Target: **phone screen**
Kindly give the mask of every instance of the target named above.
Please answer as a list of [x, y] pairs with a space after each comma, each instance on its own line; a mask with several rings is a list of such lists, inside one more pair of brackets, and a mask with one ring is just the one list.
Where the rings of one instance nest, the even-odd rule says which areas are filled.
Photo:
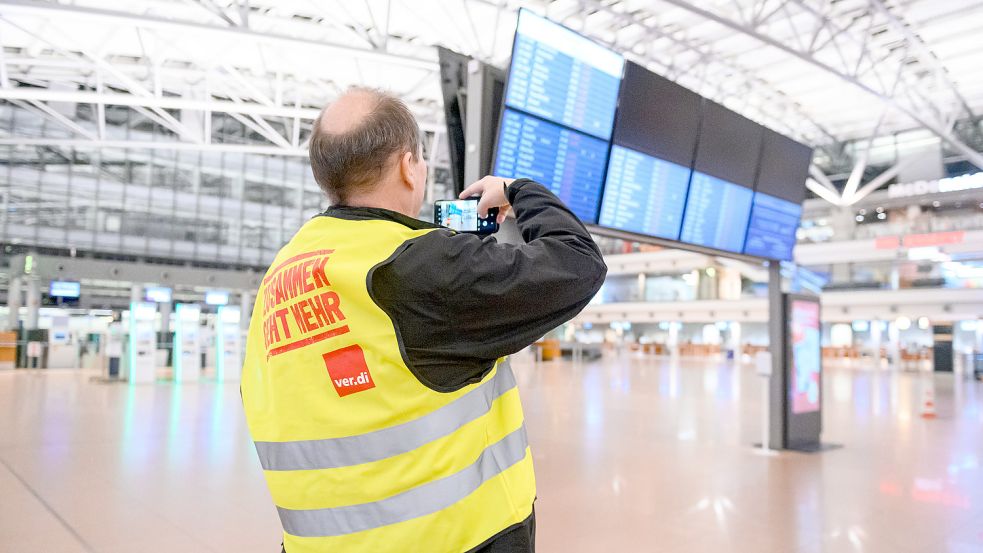
[[485, 234], [494, 232], [498, 230], [497, 218], [498, 208], [491, 208], [486, 218], [478, 218], [478, 198], [472, 198], [463, 200], [437, 200], [434, 205], [434, 223], [460, 232], [465, 232]]

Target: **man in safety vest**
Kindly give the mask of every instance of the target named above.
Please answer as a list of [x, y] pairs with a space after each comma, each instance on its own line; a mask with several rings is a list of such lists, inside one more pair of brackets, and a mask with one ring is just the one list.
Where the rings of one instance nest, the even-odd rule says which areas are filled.
[[511, 206], [525, 243], [517, 246], [445, 229], [413, 218], [421, 211], [427, 174], [416, 121], [401, 100], [376, 89], [352, 88], [324, 110], [315, 123], [309, 149], [313, 174], [333, 205], [306, 223], [277, 255], [260, 286], [250, 326], [241, 389], [248, 425], [283, 527], [285, 552], [421, 552], [434, 553], [534, 551], [536, 482], [516, 382], [506, 358], [577, 314], [597, 292], [607, 272], [599, 250], [579, 220], [546, 188], [530, 180], [487, 177], [469, 186], [460, 197], [480, 196], [479, 213], [500, 206], [500, 223]]

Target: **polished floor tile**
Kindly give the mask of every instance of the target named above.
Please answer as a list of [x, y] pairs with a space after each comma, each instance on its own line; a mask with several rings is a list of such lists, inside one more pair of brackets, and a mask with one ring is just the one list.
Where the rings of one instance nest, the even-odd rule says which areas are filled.
[[[644, 357], [625, 354], [579, 365], [563, 362], [534, 364], [524, 355], [515, 359], [536, 465], [538, 484], [538, 549], [547, 553], [599, 551], [805, 553], [963, 553], [983, 551], [983, 384], [950, 375], [930, 375], [850, 368], [828, 368], [825, 382], [824, 440], [844, 447], [818, 454], [784, 453], [774, 457], [757, 455], [749, 445], [761, 435], [761, 382], [750, 366], [708, 360]], [[236, 384], [151, 385], [100, 384], [84, 371], [0, 371], [0, 552], [273, 552], [279, 549], [279, 525], [246, 430]], [[919, 416], [924, 386], [934, 386], [939, 414], [933, 421]]]

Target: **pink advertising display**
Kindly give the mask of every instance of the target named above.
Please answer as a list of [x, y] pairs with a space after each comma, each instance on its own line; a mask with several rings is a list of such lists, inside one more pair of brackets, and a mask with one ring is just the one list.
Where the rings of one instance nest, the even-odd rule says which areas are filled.
[[796, 300], [791, 303], [790, 322], [792, 347], [791, 398], [792, 413], [799, 414], [819, 411], [821, 390], [821, 360], [820, 307], [817, 302]]

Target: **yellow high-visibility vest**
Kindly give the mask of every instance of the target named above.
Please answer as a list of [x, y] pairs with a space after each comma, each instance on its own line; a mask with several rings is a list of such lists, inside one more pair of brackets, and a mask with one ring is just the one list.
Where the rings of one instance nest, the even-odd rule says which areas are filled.
[[372, 298], [368, 287], [373, 269], [403, 250], [405, 242], [434, 229], [417, 230], [386, 220], [348, 220], [323, 216], [308, 221], [279, 253], [260, 286], [251, 321], [240, 389], [248, 425], [284, 529], [284, 543], [287, 553], [425, 551], [432, 553], [468, 551], [531, 515], [535, 494], [535, 481], [518, 392], [507, 359], [500, 359], [481, 381], [452, 392], [436, 391], [420, 382], [402, 355], [398, 327]]

